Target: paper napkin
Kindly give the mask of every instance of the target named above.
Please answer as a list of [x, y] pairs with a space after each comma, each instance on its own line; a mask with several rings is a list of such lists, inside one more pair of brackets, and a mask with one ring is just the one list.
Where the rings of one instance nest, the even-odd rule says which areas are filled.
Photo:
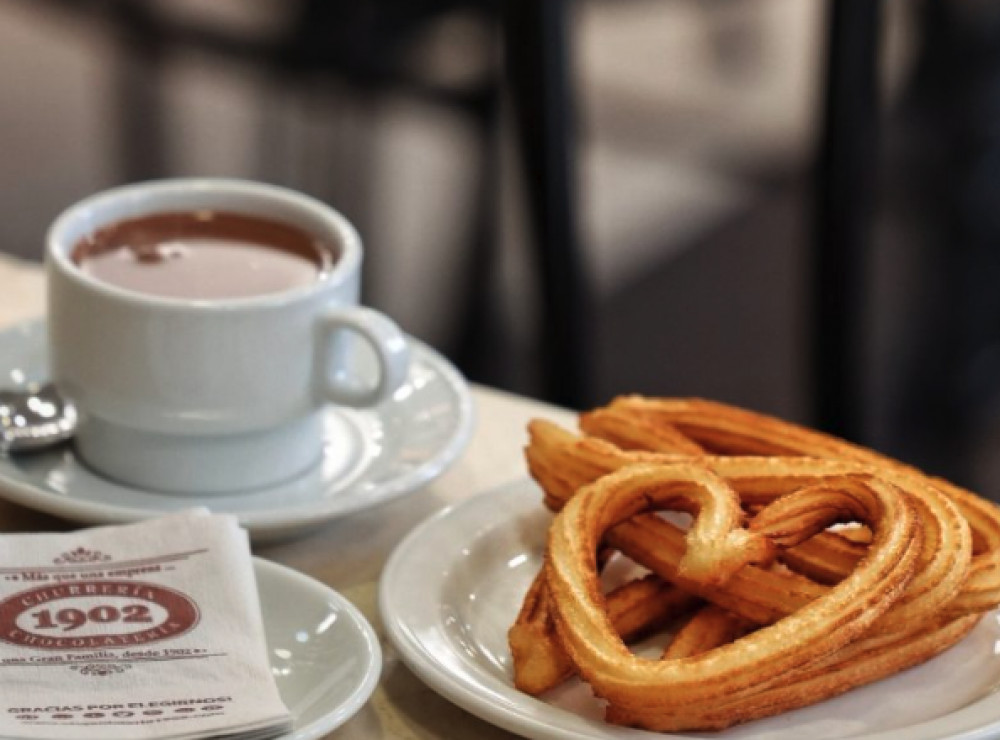
[[232, 517], [198, 510], [131, 525], [100, 527], [67, 534], [0, 534], [0, 737], [59, 739], [86, 738], [268, 738], [290, 730], [290, 715], [279, 696], [269, 668], [262, 621], [247, 535]]

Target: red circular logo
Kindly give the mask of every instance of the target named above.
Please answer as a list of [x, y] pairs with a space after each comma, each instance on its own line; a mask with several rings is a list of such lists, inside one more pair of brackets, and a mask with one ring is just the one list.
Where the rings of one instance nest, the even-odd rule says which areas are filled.
[[20, 646], [48, 650], [126, 648], [176, 637], [191, 630], [200, 620], [199, 608], [189, 597], [177, 591], [154, 584], [132, 581], [95, 580], [63, 583], [38, 587], [11, 595], [0, 603], [0, 640]]

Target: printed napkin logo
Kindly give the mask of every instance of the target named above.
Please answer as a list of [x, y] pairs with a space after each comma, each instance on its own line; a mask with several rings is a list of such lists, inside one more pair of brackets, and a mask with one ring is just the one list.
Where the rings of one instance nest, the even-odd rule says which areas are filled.
[[176, 637], [190, 631], [199, 622], [200, 613], [194, 601], [182, 593], [156, 584], [134, 581], [95, 581], [43, 586], [16, 593], [0, 602], [0, 640], [23, 647], [47, 650], [83, 650], [101, 648], [126, 648]]

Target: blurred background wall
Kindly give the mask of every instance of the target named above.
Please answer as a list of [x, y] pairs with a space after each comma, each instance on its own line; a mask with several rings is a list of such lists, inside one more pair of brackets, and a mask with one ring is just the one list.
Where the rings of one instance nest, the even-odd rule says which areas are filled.
[[[539, 381], [538, 265], [525, 224], [525, 174], [519, 166], [508, 97], [501, 86], [492, 109], [489, 81], [504, 81], [495, 5], [450, 1], [328, 3], [320, 16], [305, 16], [299, 3], [274, 0], [9, 1], [0, 5], [0, 250], [30, 260], [40, 260], [45, 226], [61, 209], [90, 192], [140, 178], [219, 174], [270, 181], [311, 193], [342, 211], [358, 225], [367, 246], [366, 300], [462, 364], [473, 379], [530, 395], [545, 395]], [[599, 403], [623, 392], [712, 397], [807, 422], [815, 402], [809, 363], [813, 180], [824, 80], [828, 3], [820, 0], [580, 0], [570, 13], [579, 243], [596, 310], [588, 323], [590, 384], [579, 405]], [[883, 5], [880, 62], [884, 125], [870, 175], [879, 181], [879, 205], [865, 288], [864, 383], [865, 424], [861, 439], [979, 486], [995, 480], [996, 378], [1000, 378], [997, 310], [985, 297], [949, 314], [957, 295], [991, 295], [986, 266], [998, 259], [999, 241], [955, 267], [955, 208], [943, 186], [969, 174], [954, 164], [990, 156], [997, 116], [979, 114], [1000, 97], [947, 82], [960, 69], [987, 88], [996, 80], [996, 13], [984, 2], [967, 4], [958, 17], [939, 3], [901, 0]], [[492, 318], [480, 325], [479, 360], [468, 362], [465, 318], [470, 283], [483, 292]], [[952, 364], [939, 360], [955, 322], [971, 327]], [[968, 117], [934, 117], [961, 92]], [[988, 169], [976, 197], [987, 199], [994, 181]], [[375, 20], [383, 36], [367, 35]], [[968, 144], [957, 155], [951, 139]], [[491, 248], [476, 251], [485, 234]]]

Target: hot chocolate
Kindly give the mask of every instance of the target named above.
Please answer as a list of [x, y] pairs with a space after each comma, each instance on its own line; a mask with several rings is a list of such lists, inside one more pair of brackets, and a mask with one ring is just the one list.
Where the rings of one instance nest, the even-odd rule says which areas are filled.
[[220, 300], [252, 297], [278, 293], [311, 284], [323, 278], [337, 258], [333, 248], [302, 229], [278, 221], [242, 214], [207, 210], [203, 211], [159, 213], [116, 222], [103, 227], [78, 242], [72, 251], [72, 259], [83, 272], [102, 282], [147, 295], [186, 300]]

